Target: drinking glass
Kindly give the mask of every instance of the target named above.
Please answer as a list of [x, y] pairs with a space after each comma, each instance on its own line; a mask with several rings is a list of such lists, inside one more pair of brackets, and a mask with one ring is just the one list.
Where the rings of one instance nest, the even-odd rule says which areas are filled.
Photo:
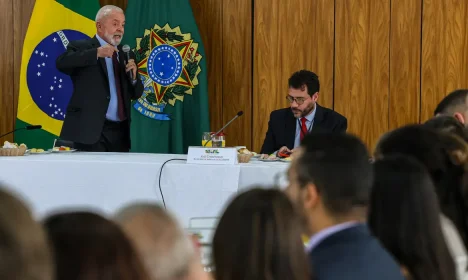
[[211, 147], [212, 145], [211, 140], [207, 145], [206, 143], [210, 140], [211, 136], [211, 133], [209, 132], [204, 132], [202, 138], [202, 146], [206, 146], [205, 145], [208, 147]]

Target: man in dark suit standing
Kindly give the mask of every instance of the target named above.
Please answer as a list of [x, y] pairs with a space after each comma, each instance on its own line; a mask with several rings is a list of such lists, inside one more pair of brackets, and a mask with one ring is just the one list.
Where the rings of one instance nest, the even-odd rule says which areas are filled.
[[125, 15], [119, 7], [109, 5], [101, 8], [96, 15], [97, 35], [91, 39], [70, 42], [65, 53], [59, 56], [56, 61], [57, 68], [62, 72], [71, 76], [74, 87], [74, 91], [68, 106], [61, 134], [62, 139], [74, 142], [74, 147], [80, 150], [104, 152], [128, 152], [130, 148], [130, 127], [131, 99], [138, 99], [143, 94], [143, 85], [139, 77], [134, 59], [126, 60], [126, 54], [118, 47], [124, 34]]
[[311, 135], [307, 135], [303, 140], [300, 147], [296, 149], [288, 174], [289, 184], [286, 192], [296, 206], [302, 221], [304, 234], [310, 235], [310, 241], [306, 247], [316, 280], [376, 280], [403, 280], [399, 265], [372, 235], [364, 222], [373, 179], [373, 171], [365, 145], [357, 138], [345, 133], [318, 133]]
[[311, 132], [345, 132], [347, 128], [347, 119], [343, 116], [327, 108], [322, 107], [317, 104], [317, 100], [319, 96], [320, 86], [318, 77], [315, 73], [306, 70], [302, 70], [293, 74], [288, 81], [289, 90], [286, 98], [290, 104], [290, 108], [286, 108], [274, 111], [271, 113], [267, 132], [260, 154], [268, 154], [282, 152], [292, 152], [293, 149], [299, 146], [300, 142], [305, 135]]

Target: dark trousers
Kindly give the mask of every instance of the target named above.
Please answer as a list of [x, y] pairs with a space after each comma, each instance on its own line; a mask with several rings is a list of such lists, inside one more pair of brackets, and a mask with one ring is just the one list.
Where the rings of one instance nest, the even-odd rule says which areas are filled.
[[98, 152], [129, 152], [130, 145], [129, 144], [129, 124], [127, 120], [120, 122], [115, 122], [106, 120], [99, 141], [96, 143], [91, 145], [76, 143], [74, 145], [76, 149], [81, 151]]

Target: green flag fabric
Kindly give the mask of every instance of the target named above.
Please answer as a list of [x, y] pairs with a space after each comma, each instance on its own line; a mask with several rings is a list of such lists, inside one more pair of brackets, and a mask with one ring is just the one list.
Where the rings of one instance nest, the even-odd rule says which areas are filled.
[[67, 106], [73, 91], [73, 85], [70, 77], [58, 71], [55, 65], [56, 58], [65, 51], [69, 41], [94, 37], [95, 29], [94, 18], [100, 7], [98, 0], [36, 0], [24, 42], [21, 65], [17, 118], [15, 128], [19, 129], [24, 128], [28, 125], [42, 125], [42, 130], [20, 130], [15, 133], [15, 143], [24, 143], [30, 148], [40, 148], [45, 149], [52, 148], [53, 142], [60, 134]]
[[202, 42], [189, 0], [129, 0], [126, 11], [126, 24], [123, 44], [129, 44], [135, 53], [140, 75], [145, 86], [143, 96], [132, 104], [132, 122], [131, 126], [132, 152], [167, 153], [182, 154], [187, 152], [188, 146], [201, 145], [203, 132], [209, 132], [209, 119], [206, 58]]

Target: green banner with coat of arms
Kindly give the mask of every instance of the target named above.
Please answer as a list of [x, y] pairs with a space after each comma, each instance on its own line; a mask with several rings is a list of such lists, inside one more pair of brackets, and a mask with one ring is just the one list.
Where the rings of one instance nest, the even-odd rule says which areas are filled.
[[188, 146], [200, 145], [203, 132], [209, 131], [209, 120], [206, 59], [201, 37], [198, 30], [189, 0], [129, 0], [126, 12], [126, 24], [123, 44], [129, 44], [135, 53], [140, 75], [145, 87], [143, 96], [132, 104], [132, 121], [131, 126], [132, 152], [167, 153], [183, 154], [187, 152]]

